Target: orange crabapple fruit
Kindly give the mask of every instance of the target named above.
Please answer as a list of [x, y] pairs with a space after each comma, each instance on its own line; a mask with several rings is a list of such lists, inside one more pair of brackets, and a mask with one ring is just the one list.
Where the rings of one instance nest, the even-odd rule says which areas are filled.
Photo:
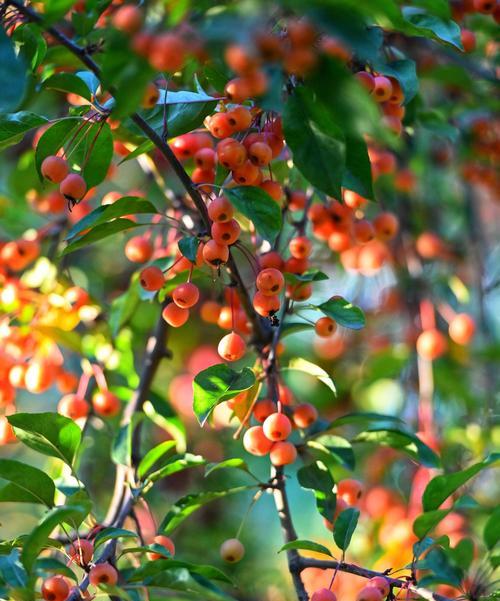
[[277, 467], [287, 465], [294, 463], [297, 457], [297, 451], [295, 445], [290, 442], [286, 441], [280, 441], [274, 443], [272, 448], [270, 452], [270, 460], [273, 465]]
[[267, 180], [262, 181], [259, 187], [265, 191], [271, 198], [277, 202], [281, 201], [284, 193], [281, 185], [279, 182], [269, 179], [265, 179]]
[[215, 152], [212, 148], [201, 148], [195, 152], [194, 156], [194, 160], [197, 167], [203, 170], [212, 170], [215, 168], [217, 156]]
[[72, 202], [78, 202], [84, 197], [87, 191], [87, 186], [85, 181], [81, 175], [75, 173], [71, 173], [64, 178], [60, 183], [60, 192], [66, 199]]
[[392, 85], [390, 79], [384, 76], [376, 76], [374, 79], [374, 88], [372, 93], [377, 102], [384, 102], [389, 100], [392, 94]]
[[269, 440], [264, 433], [262, 426], [251, 426], [245, 433], [243, 437], [243, 445], [246, 451], [253, 455], [260, 456], [268, 455], [273, 445], [273, 441]]
[[148, 291], [156, 291], [160, 290], [163, 286], [165, 282], [165, 278], [163, 272], [159, 267], [154, 266], [150, 266], [145, 268], [141, 271], [139, 276], [139, 280], [141, 287]]
[[180, 327], [186, 323], [189, 317], [189, 310], [185, 308], [178, 306], [175, 302], [171, 302], [163, 309], [162, 313], [162, 317], [170, 326], [175, 328]]
[[172, 294], [172, 298], [175, 304], [179, 307], [185, 309], [191, 308], [198, 302], [199, 298], [199, 291], [198, 287], [194, 284], [190, 282], [186, 282], [186, 283], [178, 285], [174, 290]]
[[224, 244], [219, 244], [215, 239], [210, 239], [204, 244], [202, 253], [203, 259], [208, 265], [214, 267], [218, 267], [218, 266], [227, 262], [229, 258], [229, 247]]
[[355, 242], [359, 244], [364, 244], [370, 241], [374, 238], [375, 234], [374, 227], [367, 219], [361, 219], [354, 222], [352, 231]]
[[262, 292], [258, 291], [254, 295], [252, 303], [254, 308], [257, 313], [263, 317], [270, 317], [274, 315], [279, 311], [280, 307], [280, 300], [279, 296], [275, 295], [264, 295]]
[[153, 542], [154, 543], [163, 547], [171, 554], [169, 555], [159, 552], [149, 552], [147, 555], [149, 560], [156, 560], [168, 558], [173, 558], [175, 555], [175, 545], [172, 539], [164, 535], [155, 535]]
[[158, 100], [160, 96], [160, 93], [157, 87], [154, 83], [150, 82], [146, 87], [141, 103], [141, 107], [146, 109], [150, 109], [156, 106]]
[[284, 286], [285, 282], [283, 274], [278, 269], [271, 267], [260, 270], [256, 279], [256, 287], [260, 293], [266, 296], [274, 296], [280, 293]]
[[251, 88], [249, 84], [247, 79], [242, 77], [236, 77], [226, 83], [224, 90], [225, 95], [229, 100], [231, 102], [237, 104], [242, 103], [249, 98], [252, 94]]
[[242, 542], [235, 538], [225, 540], [220, 547], [220, 555], [223, 560], [228, 563], [236, 563], [240, 561], [243, 557], [245, 553], [245, 549]]
[[312, 405], [308, 403], [303, 403], [295, 407], [293, 411], [293, 420], [296, 426], [303, 429], [308, 427], [316, 421], [318, 417], [318, 412], [316, 408]]
[[272, 441], [281, 441], [287, 439], [292, 430], [292, 425], [289, 418], [285, 414], [276, 412], [268, 416], [263, 423], [263, 430], [266, 437]]
[[220, 196], [212, 201], [208, 206], [208, 214], [212, 221], [217, 222], [227, 222], [231, 220], [233, 216], [234, 212], [233, 206], [229, 200], [225, 196]]
[[227, 361], [231, 362], [236, 361], [242, 358], [246, 351], [246, 343], [240, 335], [234, 332], [231, 332], [223, 337], [218, 344], [218, 352], [221, 357]]
[[311, 597], [311, 601], [337, 601], [337, 598], [335, 594], [330, 590], [326, 588], [323, 588], [313, 593]]
[[136, 6], [129, 3], [118, 8], [112, 18], [112, 23], [115, 28], [129, 34], [137, 33], [141, 28], [143, 20], [141, 10]]
[[18, 441], [13, 428], [10, 424], [7, 419], [7, 417], [2, 415], [0, 418], [0, 445], [4, 445]]
[[206, 127], [214, 137], [220, 139], [229, 137], [233, 132], [233, 128], [226, 113], [216, 113], [205, 120]]
[[42, 584], [41, 591], [42, 596], [45, 601], [65, 601], [69, 594], [70, 590], [68, 583], [63, 576], [57, 575], [45, 579]]
[[337, 323], [331, 318], [326, 316], [318, 319], [315, 324], [315, 332], [318, 336], [323, 337], [328, 337], [334, 333], [337, 328]]
[[250, 185], [255, 184], [261, 175], [259, 167], [247, 159], [243, 164], [236, 169], [232, 171], [233, 179], [238, 183], [244, 185]]
[[154, 37], [148, 52], [148, 59], [152, 67], [158, 71], [162, 71], [175, 72], [182, 68], [186, 57], [186, 45], [179, 35], [169, 32]]
[[243, 166], [247, 158], [247, 151], [244, 145], [237, 141], [231, 138], [227, 138], [226, 140], [222, 140], [217, 146], [216, 152], [219, 163], [228, 169], [235, 170]]
[[399, 229], [399, 220], [393, 213], [387, 212], [383, 212], [376, 216], [372, 223], [375, 230], [376, 237], [380, 240], [384, 241], [388, 241], [394, 238]]
[[390, 586], [389, 582], [386, 577], [380, 576], [375, 576], [369, 580], [368, 584], [378, 589], [381, 593], [383, 597], [388, 597], [390, 590]]
[[276, 251], [269, 251], [259, 257], [259, 265], [262, 270], [269, 268], [273, 268], [278, 270], [282, 270], [284, 266], [284, 261], [280, 254]]
[[121, 406], [119, 398], [111, 392], [107, 390], [100, 390], [95, 393], [92, 398], [92, 405], [96, 414], [105, 417], [113, 417], [119, 413]]
[[444, 334], [434, 328], [432, 329], [424, 330], [417, 339], [416, 344], [417, 353], [423, 358], [429, 360], [434, 360], [442, 356], [446, 351], [448, 345]]
[[474, 336], [476, 328], [473, 318], [467, 314], [463, 313], [455, 315], [449, 324], [449, 336], [454, 342], [461, 345], [468, 345]]
[[221, 305], [216, 301], [208, 300], [203, 302], [200, 308], [200, 315], [201, 319], [207, 323], [217, 324], [221, 311]]
[[356, 597], [356, 601], [382, 601], [383, 596], [379, 588], [377, 588], [368, 584], [368, 585], [363, 588], [359, 592]]
[[289, 250], [292, 257], [296, 259], [305, 259], [309, 257], [312, 251], [312, 243], [310, 239], [305, 236], [299, 236], [292, 239], [289, 244]]
[[229, 221], [223, 222], [215, 222], [212, 224], [211, 231], [212, 239], [219, 243], [219, 244], [228, 245], [234, 244], [239, 238], [241, 230], [239, 223], [234, 219], [230, 219]]
[[295, 191], [291, 191], [288, 195], [288, 206], [290, 210], [295, 211], [299, 211], [304, 209], [306, 205], [307, 201], [307, 194], [299, 189]]
[[143, 263], [149, 261], [153, 254], [153, 248], [148, 239], [143, 236], [134, 236], [125, 244], [125, 255], [128, 260], [135, 263]]
[[354, 191], [346, 189], [343, 193], [343, 200], [346, 206], [354, 210], [363, 209], [366, 205], [368, 201], [362, 196]]
[[276, 409], [276, 405], [271, 400], [267, 399], [263, 399], [256, 402], [253, 409], [253, 416], [259, 423], [263, 423], [267, 417], [274, 413]]
[[295, 301], [300, 302], [304, 301], [310, 298], [312, 294], [313, 288], [311, 284], [307, 283], [303, 283], [295, 286], [289, 287], [288, 292], [291, 299]]
[[72, 542], [68, 549], [68, 554], [71, 560], [81, 566], [86, 566], [91, 562], [94, 552], [94, 546], [91, 540], [81, 538]]
[[58, 413], [74, 420], [86, 417], [89, 412], [89, 405], [85, 399], [75, 394], [68, 394], [61, 398], [58, 404]]
[[249, 128], [251, 124], [252, 120], [252, 115], [249, 109], [243, 106], [239, 106], [230, 110], [226, 113], [229, 123], [232, 127], [235, 132], [243, 131]]
[[264, 142], [255, 142], [248, 148], [248, 156], [250, 160], [256, 165], [263, 167], [267, 165], [271, 162], [272, 158], [272, 151], [268, 144]]
[[61, 183], [66, 177], [68, 175], [69, 169], [67, 162], [63, 157], [52, 155], [44, 159], [41, 165], [41, 172], [44, 177], [53, 183]]
[[89, 572], [89, 581], [91, 585], [95, 586], [99, 586], [103, 584], [113, 586], [117, 584], [118, 578], [118, 572], [111, 564], [107, 563], [100, 563], [92, 567]]
[[374, 92], [375, 86], [375, 79], [371, 73], [364, 71], [360, 71], [355, 74], [356, 78], [361, 85], [370, 93]]
[[356, 505], [359, 501], [363, 493], [364, 486], [360, 481], [353, 479], [348, 479], [340, 480], [337, 484], [337, 499], [341, 498], [342, 499], [352, 506]]

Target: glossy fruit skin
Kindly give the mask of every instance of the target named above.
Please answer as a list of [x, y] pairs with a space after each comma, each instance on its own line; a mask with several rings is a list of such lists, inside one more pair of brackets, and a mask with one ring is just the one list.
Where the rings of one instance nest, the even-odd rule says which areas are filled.
[[378, 214], [373, 221], [373, 225], [375, 230], [376, 235], [379, 240], [386, 241], [393, 239], [399, 230], [399, 219], [392, 213], [388, 212], [384, 212]]
[[203, 248], [202, 254], [205, 262], [212, 267], [216, 267], [227, 262], [229, 258], [229, 247], [226, 245], [222, 245], [212, 239], [207, 241]]
[[246, 431], [243, 438], [243, 445], [246, 451], [257, 456], [263, 456], [268, 454], [274, 443], [265, 436], [262, 426], [253, 426]]
[[267, 417], [276, 411], [276, 405], [271, 400], [267, 399], [257, 401], [255, 405], [253, 411], [253, 416], [258, 422], [263, 423]]
[[66, 159], [53, 155], [45, 158], [41, 165], [41, 173], [45, 178], [54, 183], [60, 183], [65, 179], [69, 172], [69, 168]]
[[161, 553], [153, 552], [147, 554], [149, 560], [156, 560], [168, 558], [173, 558], [175, 555], [175, 545], [172, 539], [164, 535], [158, 535], [154, 537], [153, 542], [166, 548], [170, 552], [170, 556]]
[[211, 229], [211, 233], [213, 240], [222, 245], [230, 245], [235, 243], [239, 237], [241, 229], [238, 222], [234, 219], [232, 219], [226, 222], [213, 222]]
[[68, 394], [61, 398], [58, 405], [58, 411], [60, 414], [75, 420], [86, 417], [89, 412], [89, 406], [85, 399], [74, 394]]
[[138, 32], [142, 24], [142, 14], [139, 8], [131, 4], [127, 4], [118, 8], [118, 10], [113, 14], [112, 22], [115, 28], [130, 34]]
[[234, 210], [233, 206], [227, 198], [222, 196], [215, 199], [209, 204], [208, 209], [208, 214], [210, 218], [215, 222], [229, 222], [233, 218]]
[[60, 182], [60, 191], [66, 199], [72, 202], [78, 202], [84, 197], [87, 191], [87, 187], [84, 179], [79, 175], [75, 173], [70, 173]]
[[368, 585], [363, 588], [358, 594], [355, 601], [382, 601], [383, 597], [379, 589], [373, 586]]
[[199, 291], [198, 287], [194, 284], [190, 282], [187, 282], [176, 287], [172, 294], [173, 301], [179, 308], [187, 309], [194, 306], [198, 302], [199, 298]]
[[104, 417], [112, 417], [118, 414], [121, 408], [121, 403], [117, 396], [109, 391], [102, 390], [95, 393], [92, 399], [92, 405], [95, 413]]
[[92, 559], [94, 551], [94, 546], [91, 540], [85, 539], [78, 539], [72, 543], [68, 549], [68, 554], [72, 560], [76, 563], [81, 566], [85, 566], [89, 564]]
[[240, 561], [243, 557], [245, 553], [245, 549], [242, 543], [237, 538], [232, 538], [227, 540], [223, 542], [220, 548], [220, 554], [222, 559], [228, 563], [236, 563]]
[[268, 296], [264, 295], [261, 291], [257, 291], [254, 296], [253, 301], [253, 306], [256, 312], [263, 317], [270, 317], [274, 315], [279, 311], [280, 307], [280, 299], [278, 295]]
[[280, 293], [284, 286], [285, 282], [283, 274], [277, 268], [270, 267], [260, 271], [256, 279], [256, 287], [264, 296], [273, 296]]
[[341, 498], [346, 501], [349, 505], [353, 506], [357, 504], [361, 498], [364, 490], [363, 484], [359, 481], [354, 479], [342, 479], [337, 484], [337, 498]]
[[308, 403], [304, 403], [296, 406], [293, 412], [293, 420], [296, 426], [300, 428], [306, 428], [313, 424], [317, 420], [318, 416], [318, 412], [316, 408], [312, 405]]
[[448, 345], [445, 337], [438, 329], [430, 329], [422, 332], [417, 339], [416, 346], [418, 354], [423, 358], [429, 360], [435, 360], [445, 353]]
[[246, 351], [246, 344], [240, 335], [232, 331], [221, 339], [218, 345], [218, 352], [221, 357], [227, 361], [231, 362], [236, 361], [242, 358]]
[[148, 261], [152, 258], [153, 250], [151, 243], [143, 236], [135, 236], [128, 241], [125, 247], [125, 255], [129, 261], [136, 263], [143, 263]]
[[390, 591], [390, 586], [389, 582], [386, 577], [381, 576], [377, 576], [369, 579], [369, 586], [372, 586], [376, 588], [381, 592], [383, 597], [387, 597]]
[[328, 337], [332, 335], [336, 331], [337, 327], [336, 322], [331, 318], [327, 316], [320, 318], [316, 321], [315, 326], [315, 332], [318, 336], [323, 337]]
[[287, 439], [292, 430], [292, 426], [290, 420], [285, 414], [276, 412], [270, 415], [263, 423], [263, 431], [267, 438], [272, 441], [281, 441]]
[[297, 456], [297, 451], [295, 446], [291, 442], [285, 441], [279, 441], [274, 444], [270, 452], [270, 459], [272, 464], [277, 467], [292, 464], [296, 460]]
[[184, 308], [179, 307], [175, 302], [170, 303], [163, 309], [162, 314], [163, 319], [172, 327], [180, 327], [186, 323], [189, 318], [189, 310]]
[[291, 256], [297, 259], [305, 259], [309, 257], [312, 251], [312, 241], [305, 236], [299, 236], [292, 239], [289, 244], [289, 249]]
[[449, 322], [449, 336], [454, 342], [461, 345], [465, 345], [469, 344], [474, 336], [476, 329], [475, 321], [468, 314], [462, 313], [463, 314], [458, 314]]
[[182, 68], [186, 57], [186, 48], [182, 39], [176, 33], [164, 33], [154, 38], [151, 44], [148, 55], [149, 62], [156, 70], [161, 71], [175, 72]]
[[389, 100], [392, 94], [392, 86], [391, 82], [388, 77], [382, 76], [377, 76], [374, 80], [374, 88], [372, 93], [377, 102], [384, 102]]
[[108, 563], [102, 563], [94, 566], [89, 572], [89, 582], [94, 586], [98, 586], [102, 584], [114, 586], [118, 580], [118, 572], [113, 566]]
[[145, 268], [140, 272], [139, 279], [140, 284], [145, 290], [150, 291], [157, 291], [161, 289], [165, 283], [165, 279], [163, 273], [160, 268], [154, 266], [150, 266]]
[[337, 601], [337, 597], [336, 596], [331, 590], [324, 588], [313, 593], [312, 598], [311, 596], [311, 601]]
[[44, 580], [41, 589], [42, 596], [45, 601], [64, 601], [69, 594], [70, 590], [69, 586], [63, 576], [56, 575]]

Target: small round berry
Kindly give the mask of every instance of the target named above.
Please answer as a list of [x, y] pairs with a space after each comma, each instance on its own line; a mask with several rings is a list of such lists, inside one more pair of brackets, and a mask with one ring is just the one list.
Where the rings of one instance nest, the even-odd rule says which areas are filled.
[[85, 539], [78, 539], [73, 542], [68, 549], [68, 554], [71, 560], [81, 566], [85, 566], [89, 564], [92, 559], [94, 551], [94, 546], [91, 540]]
[[265, 436], [262, 426], [253, 426], [246, 431], [243, 438], [243, 445], [246, 451], [257, 456], [263, 456], [269, 453], [274, 443]]
[[93, 566], [89, 572], [89, 581], [91, 585], [96, 586], [102, 585], [102, 584], [114, 586], [118, 580], [118, 573], [116, 569], [109, 563], [103, 563]]
[[463, 313], [462, 314], [458, 314], [449, 322], [449, 336], [454, 342], [461, 345], [468, 345], [474, 336], [476, 328], [473, 318], [467, 314]]
[[304, 259], [309, 257], [312, 251], [312, 242], [305, 236], [300, 236], [292, 239], [289, 244], [289, 249], [291, 256], [297, 259]]
[[390, 590], [390, 586], [389, 582], [386, 577], [380, 576], [375, 576], [369, 580], [369, 586], [372, 586], [376, 588], [381, 592], [383, 597], [388, 597]]
[[152, 552], [147, 554], [149, 560], [156, 560], [168, 558], [173, 558], [175, 555], [175, 545], [171, 538], [164, 535], [156, 535], [153, 541], [154, 543], [163, 547], [168, 551], [170, 555], [164, 553], [158, 552]]
[[208, 214], [212, 221], [217, 222], [229, 222], [233, 218], [234, 210], [233, 206], [227, 198], [223, 196], [217, 198], [210, 203], [208, 207]]
[[172, 327], [180, 327], [186, 323], [189, 317], [189, 310], [184, 308], [179, 307], [175, 302], [170, 303], [163, 309], [162, 314], [163, 319]]
[[68, 394], [61, 398], [58, 405], [58, 412], [62, 415], [74, 420], [86, 417], [89, 412], [89, 405], [85, 399], [74, 394]]
[[163, 286], [165, 282], [165, 278], [163, 272], [159, 267], [154, 266], [150, 266], [145, 268], [141, 271], [139, 276], [139, 280], [141, 287], [148, 291], [156, 291], [160, 290]]
[[136, 6], [132, 4], [126, 4], [117, 9], [112, 18], [112, 23], [115, 28], [129, 34], [133, 34], [139, 31], [142, 25], [143, 18], [140, 9]]
[[292, 430], [292, 426], [289, 419], [285, 414], [276, 412], [267, 417], [263, 424], [263, 431], [267, 438], [272, 441], [278, 441], [285, 440], [290, 434]]
[[41, 165], [41, 173], [45, 178], [54, 183], [60, 183], [65, 179], [69, 172], [69, 168], [66, 160], [59, 156], [51, 155], [44, 159]]
[[430, 329], [422, 332], [417, 339], [416, 346], [418, 354], [423, 358], [429, 360], [435, 360], [444, 354], [447, 349], [447, 342], [445, 337], [438, 329]]
[[41, 590], [42, 596], [45, 601], [64, 601], [68, 596], [70, 591], [69, 586], [65, 578], [59, 575], [55, 575], [45, 580], [42, 585]]
[[273, 296], [279, 294], [283, 288], [285, 283], [284, 276], [277, 268], [269, 267], [259, 272], [256, 279], [256, 285], [258, 290], [265, 296]]
[[262, 399], [264, 400], [257, 401], [253, 409], [253, 416], [258, 422], [263, 423], [267, 417], [274, 413], [276, 409], [276, 405], [271, 400], [267, 399]]
[[357, 504], [361, 498], [363, 493], [364, 486], [359, 480], [347, 478], [342, 480], [337, 483], [337, 498], [340, 498], [346, 501], [349, 505], [353, 506]]
[[66, 199], [72, 202], [78, 202], [85, 196], [87, 189], [85, 181], [79, 174], [71, 173], [62, 180], [60, 184], [60, 192]]
[[326, 588], [323, 588], [313, 593], [312, 598], [311, 596], [311, 601], [337, 601], [337, 598], [335, 594], [330, 590]]
[[104, 417], [112, 417], [116, 415], [120, 412], [121, 404], [119, 398], [114, 394], [107, 390], [103, 390], [95, 393], [92, 399], [92, 405], [95, 413]]
[[127, 241], [125, 248], [125, 255], [129, 261], [136, 263], [143, 263], [148, 261], [151, 259], [153, 252], [153, 248], [148, 239], [143, 236], [136, 236]]
[[285, 441], [275, 442], [270, 452], [270, 460], [273, 465], [277, 467], [292, 464], [296, 460], [297, 456], [297, 451], [295, 446], [291, 442]]
[[240, 561], [243, 557], [245, 553], [245, 549], [242, 543], [237, 538], [233, 538], [227, 540], [223, 542], [220, 548], [220, 552], [221, 558], [225, 561], [229, 563], [236, 563]]
[[331, 318], [326, 316], [318, 319], [315, 324], [315, 331], [318, 336], [323, 337], [328, 337], [332, 335], [336, 330], [337, 326], [336, 322]]
[[198, 302], [199, 298], [199, 291], [198, 287], [194, 284], [190, 282], [186, 282], [186, 283], [178, 285], [173, 291], [172, 296], [174, 303], [179, 307], [185, 309], [191, 308]]
[[246, 351], [246, 343], [240, 335], [232, 331], [221, 339], [218, 345], [218, 352], [221, 357], [227, 361], [231, 362], [236, 361], [242, 358]]
[[234, 219], [232, 219], [226, 222], [215, 222], [212, 224], [211, 231], [212, 238], [219, 244], [224, 245], [230, 245], [235, 243], [239, 238], [241, 229], [238, 222]]
[[258, 291], [254, 294], [253, 302], [253, 306], [256, 312], [263, 317], [270, 317], [276, 314], [279, 310], [281, 305], [279, 296], [275, 295], [271, 296], [269, 295], [265, 296], [262, 292]]
[[317, 420], [318, 416], [318, 412], [316, 408], [312, 405], [308, 403], [298, 405], [293, 412], [293, 420], [297, 427], [302, 428], [306, 428], [313, 424]]
[[227, 262], [229, 258], [229, 246], [221, 244], [212, 239], [207, 241], [203, 248], [202, 254], [204, 262], [213, 267], [217, 267]]
[[359, 592], [356, 598], [356, 601], [382, 601], [383, 596], [379, 589], [373, 586], [367, 585]]
[[386, 77], [382, 76], [378, 76], [374, 78], [374, 88], [372, 93], [377, 102], [384, 102], [390, 99], [392, 92], [392, 85], [390, 79]]

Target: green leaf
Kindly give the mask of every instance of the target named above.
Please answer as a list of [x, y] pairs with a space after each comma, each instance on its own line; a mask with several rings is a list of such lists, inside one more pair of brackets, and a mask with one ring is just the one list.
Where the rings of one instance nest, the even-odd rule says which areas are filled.
[[187, 236], [182, 238], [178, 242], [178, 246], [180, 251], [182, 255], [190, 261], [194, 263], [196, 262], [198, 248], [200, 244], [200, 240], [196, 237], [192, 236]]
[[175, 456], [159, 469], [147, 476], [146, 482], [155, 482], [161, 479], [189, 468], [201, 466], [206, 464], [206, 460], [201, 456], [187, 453], [183, 456]]
[[170, 559], [158, 559], [147, 563], [134, 570], [128, 581], [131, 582], [144, 582], [150, 585], [154, 585], [156, 576], [160, 575], [166, 571], [178, 569], [180, 567], [186, 568], [193, 573], [202, 575], [207, 578], [233, 584], [230, 578], [225, 575], [221, 570], [212, 566], [194, 564], [182, 561]]
[[484, 527], [483, 534], [483, 538], [487, 548], [491, 551], [498, 543], [500, 539], [500, 507], [497, 507], [492, 513], [489, 517]]
[[500, 454], [495, 453], [489, 456], [484, 460], [469, 467], [464, 470], [449, 474], [437, 476], [430, 481], [423, 494], [423, 507], [424, 511], [431, 511], [439, 508], [442, 503], [452, 494], [469, 480], [484, 469], [491, 466], [500, 459]]
[[0, 112], [8, 112], [14, 110], [21, 102], [24, 96], [27, 83], [26, 71], [26, 67], [23, 60], [16, 54], [12, 41], [7, 35], [4, 29], [0, 27], [0, 55], [2, 59], [0, 62], [0, 88], [2, 92], [0, 96]]
[[144, 419], [144, 415], [140, 413], [135, 413], [129, 423], [121, 426], [113, 441], [111, 453], [111, 457], [114, 463], [118, 465], [132, 466], [132, 455], [133, 433], [137, 425]]
[[340, 325], [347, 328], [356, 330], [364, 328], [366, 322], [364, 314], [362, 310], [345, 299], [339, 296], [336, 296], [319, 305], [317, 308], [329, 317], [333, 319]]
[[131, 215], [142, 214], [157, 214], [158, 212], [154, 205], [148, 201], [138, 197], [130, 196], [124, 196], [112, 204], [100, 206], [80, 220], [71, 228], [66, 237], [67, 241], [71, 240], [82, 232], [98, 225], [107, 223], [117, 218]]
[[206, 465], [205, 472], [204, 476], [206, 477], [218, 470], [231, 468], [232, 469], [238, 469], [254, 477], [245, 461], [239, 458], [230, 458], [218, 463], [209, 463]]
[[429, 14], [418, 8], [412, 7], [402, 7], [402, 13], [405, 21], [419, 29], [414, 33], [427, 37], [431, 37], [445, 42], [452, 45], [460, 50], [464, 50], [461, 43], [461, 34], [459, 25], [453, 21], [448, 19], [444, 19], [438, 16]]
[[14, 429], [16, 436], [27, 446], [42, 454], [58, 458], [70, 465], [80, 444], [81, 438], [81, 433], [80, 429], [73, 420], [56, 413], [18, 413], [8, 416], [8, 421]]
[[92, 95], [90, 90], [82, 78], [73, 73], [67, 72], [60, 72], [52, 75], [42, 82], [42, 88], [47, 89], [52, 89], [68, 93], [72, 93], [82, 97], [91, 102]]
[[235, 371], [224, 364], [217, 364], [206, 369], [201, 372], [194, 378], [193, 387], [194, 397], [193, 406], [194, 412], [201, 426], [203, 426], [213, 410], [220, 403], [235, 397], [241, 392], [247, 390], [253, 386], [255, 382], [255, 373], [249, 368], [245, 368], [239, 372]]
[[144, 403], [143, 408], [145, 415], [160, 428], [166, 432], [176, 441], [177, 449], [180, 453], [186, 451], [186, 433], [185, 426], [181, 419], [177, 416], [163, 398], [152, 392], [149, 400]]
[[319, 513], [328, 520], [332, 520], [335, 511], [336, 503], [336, 496], [333, 490], [335, 483], [330, 473], [322, 461], [317, 461], [309, 465], [300, 468], [297, 473], [297, 478], [301, 487], [313, 491]]
[[0, 502], [18, 502], [39, 503], [51, 508], [54, 504], [55, 486], [53, 480], [46, 474], [40, 470], [18, 461], [0, 458], [0, 478], [9, 482], [0, 488]]
[[286, 320], [281, 329], [281, 338], [293, 334], [311, 330], [315, 327], [311, 324], [307, 323], [295, 322], [286, 322]]
[[439, 467], [440, 463], [440, 459], [433, 450], [424, 443], [413, 433], [399, 428], [387, 428], [382, 426], [380, 427], [374, 427], [369, 430], [359, 433], [352, 441], [353, 443], [366, 442], [378, 444], [391, 447], [403, 451], [415, 460], [429, 467]]
[[11, 36], [11, 39], [20, 45], [19, 51], [26, 64], [30, 66], [31, 70], [35, 72], [44, 59], [47, 52], [47, 43], [42, 34], [41, 28], [36, 23], [24, 23], [17, 27]]
[[231, 495], [255, 489], [255, 486], [250, 486], [246, 485], [218, 491], [211, 491], [194, 494], [190, 494], [181, 498], [172, 506], [160, 525], [159, 531], [168, 534], [176, 528], [189, 516], [203, 506], [212, 501]]
[[71, 524], [75, 519], [79, 519], [82, 511], [82, 507], [72, 506], [55, 507], [48, 513], [44, 517], [25, 540], [21, 556], [21, 561], [28, 573], [32, 572], [34, 565], [39, 554], [47, 544], [50, 536], [54, 529], [59, 525], [63, 523], [67, 523]]
[[335, 385], [331, 377], [324, 369], [317, 365], [300, 357], [289, 360], [288, 369], [297, 370], [307, 374], [317, 379], [325, 385], [336, 395], [336, 390]]
[[278, 553], [285, 551], [292, 550], [306, 550], [311, 551], [332, 557], [333, 556], [328, 548], [318, 543], [312, 541], [306, 540], [294, 540], [282, 546]]
[[19, 549], [12, 549], [9, 554], [0, 554], [0, 575], [3, 581], [13, 587], [24, 587], [27, 583], [27, 575], [25, 570], [19, 559]]
[[293, 284], [299, 284], [305, 282], [323, 281], [329, 279], [328, 275], [316, 269], [314, 270], [309, 270], [301, 274], [285, 273], [284, 275], [286, 283]]
[[47, 119], [34, 113], [23, 111], [20, 112], [7, 114], [0, 114], [0, 151], [21, 141], [25, 133], [48, 122]]
[[372, 184], [372, 170], [367, 147], [366, 141], [360, 136], [353, 134], [346, 133], [346, 159], [346, 168], [343, 175], [342, 184], [343, 187], [354, 191], [368, 199], [374, 199], [374, 194]]
[[337, 418], [328, 424], [326, 430], [330, 430], [336, 428], [346, 425], [357, 424], [365, 425], [374, 422], [395, 422], [404, 423], [399, 417], [369, 412], [354, 412]]
[[423, 513], [416, 518], [413, 524], [413, 530], [416, 536], [420, 539], [422, 539], [436, 527], [452, 510], [447, 508], [446, 510], [438, 510], [426, 512]]
[[345, 552], [349, 546], [354, 532], [357, 525], [360, 513], [359, 509], [353, 507], [349, 507], [340, 513], [335, 521], [333, 534], [335, 542], [340, 549]]
[[280, 206], [265, 191], [260, 188], [252, 186], [239, 186], [225, 189], [224, 193], [237, 210], [253, 222], [258, 234], [271, 243], [273, 243], [281, 229], [282, 225], [282, 218]]
[[109, 323], [113, 337], [116, 337], [121, 329], [133, 316], [141, 300], [139, 278], [139, 274], [135, 273], [132, 277], [127, 291], [113, 299], [110, 312]]
[[340, 464], [349, 470], [353, 470], [355, 466], [355, 456], [351, 445], [347, 439], [337, 436], [329, 435], [325, 435], [313, 440], [308, 440], [306, 443], [308, 449], [316, 459], [323, 461], [326, 465], [331, 466]]
[[128, 219], [122, 218], [117, 218], [112, 221], [95, 226], [89, 232], [78, 238], [73, 242], [69, 243], [63, 251], [60, 256], [64, 256], [117, 233], [138, 227], [141, 227], [142, 224], [137, 223]]
[[138, 534], [132, 531], [120, 528], [108, 527], [98, 532], [94, 540], [94, 548], [97, 549], [101, 545], [106, 542], [110, 540], [114, 540], [124, 538], [138, 538]]
[[141, 480], [146, 474], [156, 463], [176, 446], [176, 440], [168, 440], [157, 445], [146, 454], [139, 463], [137, 470], [137, 475]]
[[400, 84], [404, 94], [404, 105], [408, 104], [417, 94], [419, 87], [419, 83], [417, 74], [415, 61], [408, 59], [404, 59], [388, 63], [378, 62], [374, 63], [373, 67], [381, 74], [395, 78]]
[[294, 164], [308, 180], [314, 186], [326, 194], [339, 198], [342, 184], [346, 154], [344, 134], [322, 102], [312, 96], [310, 90], [304, 87], [295, 89], [294, 93], [287, 101], [283, 114], [283, 125], [286, 142], [292, 151]]
[[462, 569], [467, 571], [470, 567], [474, 556], [474, 542], [469, 538], [463, 538], [453, 547], [446, 549], [446, 554], [452, 559], [453, 563]]

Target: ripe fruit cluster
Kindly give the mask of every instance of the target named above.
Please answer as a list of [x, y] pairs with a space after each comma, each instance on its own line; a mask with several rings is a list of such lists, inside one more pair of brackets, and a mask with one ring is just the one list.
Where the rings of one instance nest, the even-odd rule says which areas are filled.
[[70, 204], [70, 206], [75, 204], [82, 200], [87, 191], [87, 186], [83, 177], [77, 173], [70, 173], [68, 163], [63, 157], [55, 155], [50, 155], [43, 160], [41, 166], [41, 172], [44, 178], [53, 183], [58, 183], [60, 192], [67, 200]]

